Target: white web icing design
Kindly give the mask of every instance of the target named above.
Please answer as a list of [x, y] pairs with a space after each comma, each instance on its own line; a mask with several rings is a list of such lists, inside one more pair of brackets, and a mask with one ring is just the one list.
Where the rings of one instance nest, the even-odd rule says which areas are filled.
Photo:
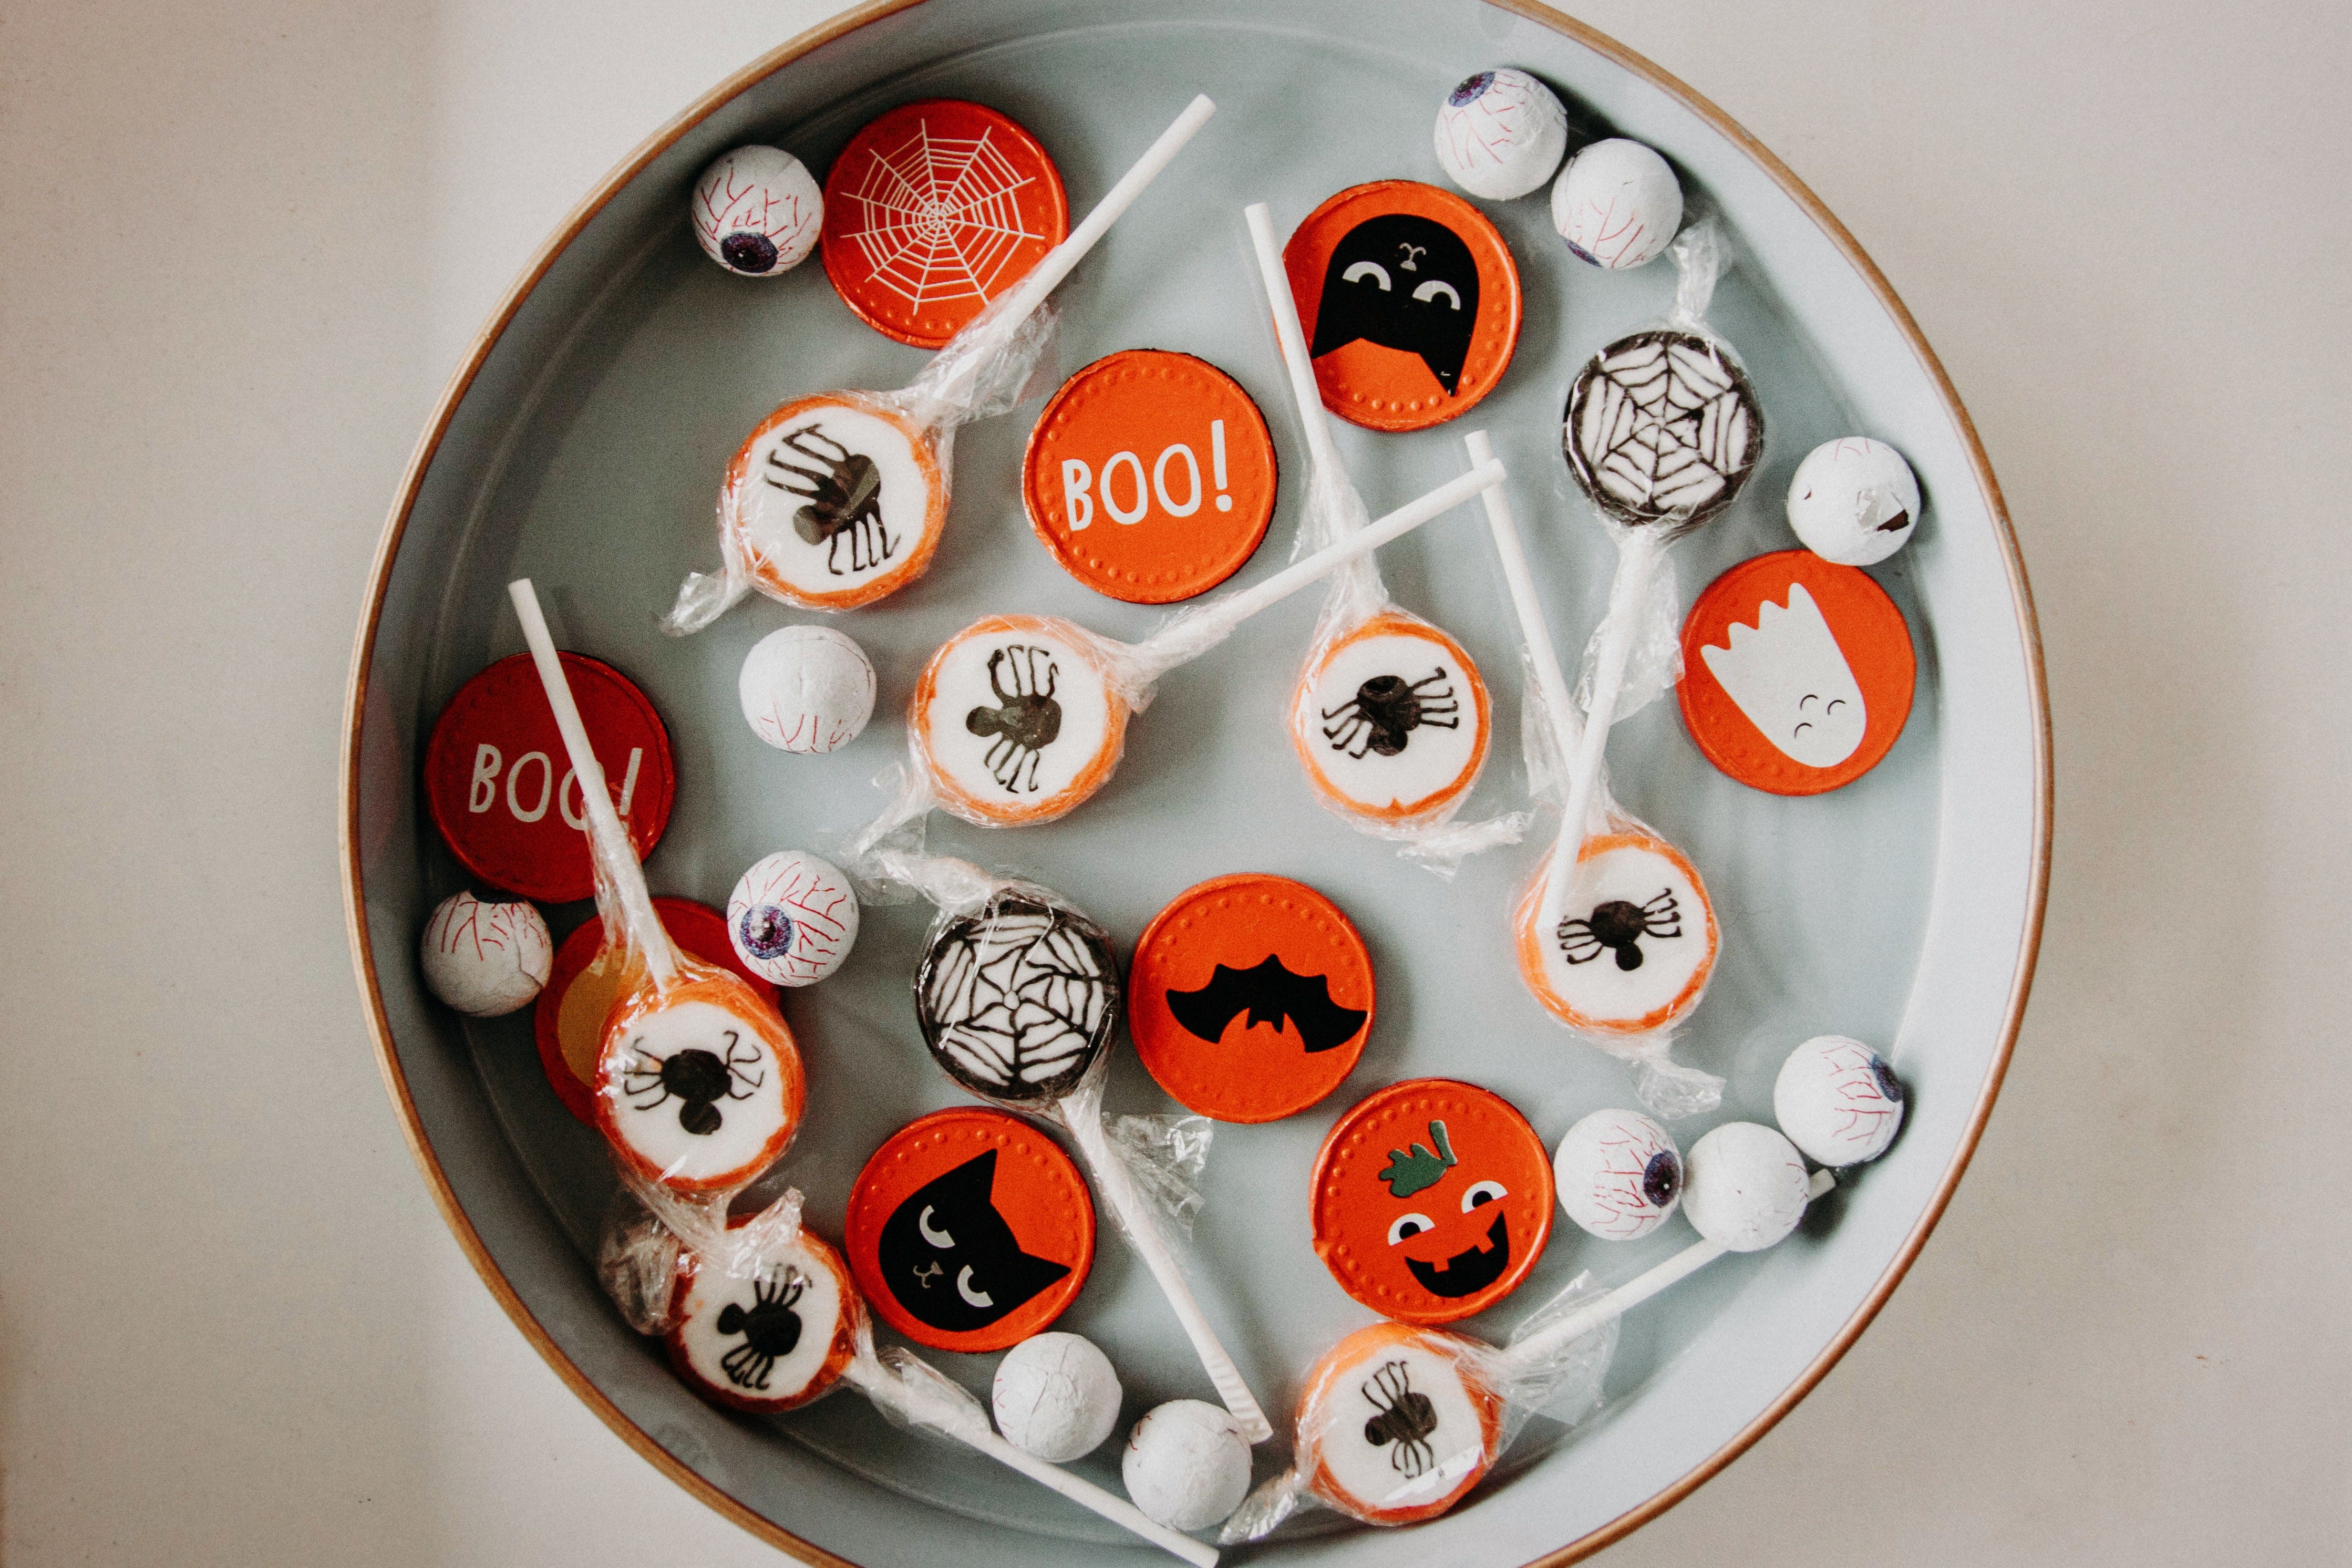
[[1696, 519], [1709, 516], [1729, 503], [1756, 461], [1761, 444], [1761, 426], [1746, 381], [1706, 340], [1685, 334], [1659, 332], [1622, 341], [1602, 353], [1580, 375], [1571, 395], [1566, 437], [1578, 478], [1601, 506], [1628, 521], [1643, 522], [1678, 515]]
[[1055, 1098], [1077, 1081], [1104, 1037], [1112, 998], [1103, 952], [1083, 929], [1061, 913], [1015, 905], [961, 925], [932, 952], [923, 994], [933, 1051], [960, 1076], [1009, 1100]]
[[1024, 241], [1043, 241], [1045, 237], [1024, 227], [1015, 193], [1033, 183], [991, 140], [992, 130], [975, 139], [934, 138], [924, 121], [907, 142], [890, 152], [873, 151], [858, 187], [848, 197], [859, 206], [860, 222], [851, 234], [875, 279], [919, 311], [957, 300], [987, 300], [992, 287]]

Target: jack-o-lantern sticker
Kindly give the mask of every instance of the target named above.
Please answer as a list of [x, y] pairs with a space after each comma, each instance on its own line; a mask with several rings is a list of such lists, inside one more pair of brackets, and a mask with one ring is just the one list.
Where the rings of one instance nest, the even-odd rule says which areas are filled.
[[1916, 659], [1906, 622], [1886, 592], [1862, 569], [1826, 562], [1805, 549], [1754, 557], [1720, 575], [1696, 601], [1682, 629], [1685, 670], [1677, 693], [1685, 726], [1699, 749], [1725, 773], [1757, 789], [1786, 795], [1818, 795], [1844, 785], [1876, 765], [1893, 747], [1906, 722], [1916, 686]]
[[1500, 1096], [1465, 1082], [1433, 1079], [1396, 1083], [1368, 1097], [1339, 1120], [1327, 1138], [1314, 1167], [1310, 1202], [1315, 1250], [1348, 1295], [1383, 1316], [1408, 1323], [1432, 1325], [1454, 1322], [1485, 1310], [1516, 1289], [1540, 1258], [1551, 1229], [1555, 1188], [1548, 1152], [1524, 1116]]

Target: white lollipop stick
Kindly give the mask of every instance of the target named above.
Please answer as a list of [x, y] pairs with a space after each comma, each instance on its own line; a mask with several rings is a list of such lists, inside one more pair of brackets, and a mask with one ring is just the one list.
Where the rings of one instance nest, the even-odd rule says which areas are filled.
[[1101, 1190], [1176, 1314], [1211, 1380], [1245, 1441], [1254, 1445], [1272, 1436], [1272, 1425], [1201, 1308], [1146, 1199], [1136, 1188], [1131, 1174], [1104, 1133], [1097, 1100], [1087, 1093], [1072, 1114], [1066, 1101], [1055, 1106], [1057, 1117], [1076, 1142]]
[[1055, 286], [1067, 276], [1215, 111], [1215, 105], [1207, 96], [1199, 94], [1061, 243], [1055, 247], [1013, 289], [1003, 320], [1014, 324], [1026, 318]]
[[1632, 637], [1638, 617], [1631, 608], [1644, 602], [1664, 546], [1656, 533], [1636, 529], [1622, 542], [1596, 662], [1592, 708], [1570, 763], [1562, 834], [1553, 851], [1540, 926], [1549, 930], [1564, 907], [1589, 829], [1588, 818], [1601, 772], [1607, 736], [1612, 728], [1632, 651]]
[[1314, 466], [1339, 479], [1346, 473], [1330, 434], [1327, 414], [1313, 374], [1302, 323], [1271, 226], [1268, 208], [1262, 203], [1247, 206], [1244, 215], [1252, 237], [1262, 280], [1271, 306], [1282, 355]]
[[[1539, 603], [1506, 489], [1498, 486], [1485, 491], [1484, 501], [1490, 529], [1546, 709], [1554, 722], [1556, 742], [1563, 760], [1577, 752], [1580, 727], [1568, 683]], [[1488, 435], [1482, 429], [1465, 435], [1465, 446], [1473, 464], [1483, 465], [1495, 460]]]
[[[1506, 1353], [1508, 1359], [1518, 1363], [1538, 1363], [1576, 1340], [1620, 1316], [1723, 1255], [1728, 1249], [1719, 1243], [1703, 1238], [1622, 1286], [1618, 1287], [1510, 1347]], [[1810, 1178], [1808, 1202], [1817, 1199], [1836, 1184], [1833, 1173], [1824, 1168]]]
[[929, 1409], [899, 1378], [877, 1363], [860, 1356], [850, 1361], [844, 1379], [876, 1403], [909, 1420], [950, 1436], [1198, 1568], [1213, 1568], [1220, 1556], [1215, 1549], [1153, 1521], [1128, 1500], [1013, 1446], [975, 1414], [969, 1419], [946, 1420], [948, 1413]]
[[646, 961], [656, 987], [668, 985], [677, 973], [675, 952], [653, 906], [637, 854], [611, 800], [604, 770], [594, 754], [530, 579], [511, 581], [509, 593], [582, 792], [589, 824], [591, 851], [620, 901], [623, 920]]

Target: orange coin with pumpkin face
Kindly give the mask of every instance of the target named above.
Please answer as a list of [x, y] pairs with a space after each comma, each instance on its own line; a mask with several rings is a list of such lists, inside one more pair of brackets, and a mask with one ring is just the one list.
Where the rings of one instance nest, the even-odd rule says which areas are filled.
[[1553, 1223], [1554, 1181], [1545, 1146], [1516, 1107], [1485, 1089], [1454, 1080], [1430, 1079], [1396, 1083], [1370, 1096], [1340, 1119], [1325, 1141], [1312, 1173], [1311, 1214], [1315, 1249], [1345, 1291], [1372, 1310], [1402, 1322], [1428, 1325], [1456, 1321], [1485, 1310], [1517, 1287], [1541, 1255]]

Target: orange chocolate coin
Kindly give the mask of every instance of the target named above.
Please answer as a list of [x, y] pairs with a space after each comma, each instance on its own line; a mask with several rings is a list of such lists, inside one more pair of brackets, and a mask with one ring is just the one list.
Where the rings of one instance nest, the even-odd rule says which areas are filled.
[[884, 335], [916, 347], [937, 349], [1023, 277], [1069, 231], [1068, 206], [1061, 178], [1052, 159], [1027, 131], [998, 110], [968, 101], [935, 99], [910, 103], [880, 115], [856, 133], [835, 159], [825, 179], [819, 254], [833, 286], [850, 310]]
[[891, 1137], [874, 1153], [857, 1177], [849, 1199], [845, 1248], [856, 1280], [877, 1313], [905, 1336], [926, 1346], [960, 1352], [1005, 1349], [1045, 1329], [1060, 1316], [1085, 1283], [1094, 1253], [1096, 1221], [1088, 1192], [1074, 1163], [1046, 1134], [1029, 1123], [997, 1110], [962, 1107], [923, 1117]]
[[[565, 939], [554, 956], [550, 978], [534, 1003], [533, 1033], [543, 1070], [559, 1099], [576, 1119], [592, 1127], [597, 1124], [593, 1084], [603, 1027], [620, 983], [620, 963], [604, 963], [604, 927], [600, 917], [593, 915]], [[672, 940], [690, 956], [733, 972], [773, 1005], [778, 988], [749, 969], [734, 951], [722, 912], [690, 900], [657, 896], [653, 906]]]
[[1850, 783], [1883, 761], [1906, 723], [1915, 689], [1916, 660], [1906, 621], [1889, 595], [1867, 573], [1798, 549], [1758, 556], [1724, 573], [1696, 601], [1682, 628], [1685, 671], [1677, 691], [1685, 723], [1693, 740], [1718, 770], [1757, 789], [1785, 795], [1818, 795]]
[[1347, 1294], [1375, 1311], [1402, 1322], [1432, 1325], [1452, 1322], [1483, 1310], [1517, 1288], [1540, 1257], [1550, 1233], [1555, 1185], [1548, 1152], [1524, 1117], [1507, 1102], [1486, 1089], [1455, 1080], [1429, 1079], [1396, 1083], [1368, 1097], [1338, 1121], [1320, 1149], [1310, 1181], [1313, 1247]]
[[1451, 193], [1415, 181], [1389, 180], [1352, 187], [1328, 199], [1302, 223], [1285, 247], [1285, 264], [1324, 403], [1332, 412], [1360, 426], [1389, 432], [1426, 428], [1464, 415], [1492, 391], [1510, 362], [1521, 324], [1522, 295], [1515, 264], [1500, 232], [1475, 206]]
[[1360, 1060], [1374, 1016], [1374, 977], [1366, 944], [1348, 916], [1320, 892], [1286, 878], [1254, 873], [1216, 878], [1183, 892], [1155, 917], [1138, 941], [1128, 980], [1129, 1024], [1139, 1058], [1162, 1088], [1194, 1112], [1229, 1122], [1268, 1122], [1307, 1109], [1335, 1089]]
[[1055, 558], [1078, 582], [1129, 604], [1163, 604], [1192, 597], [1222, 583], [1248, 561], [1265, 533], [1276, 501], [1276, 459], [1268, 427], [1255, 402], [1231, 376], [1207, 362], [1181, 353], [1137, 349], [1108, 355], [1070, 376], [1046, 405], [1030, 436], [1024, 462], [1024, 501], [1032, 527]]

